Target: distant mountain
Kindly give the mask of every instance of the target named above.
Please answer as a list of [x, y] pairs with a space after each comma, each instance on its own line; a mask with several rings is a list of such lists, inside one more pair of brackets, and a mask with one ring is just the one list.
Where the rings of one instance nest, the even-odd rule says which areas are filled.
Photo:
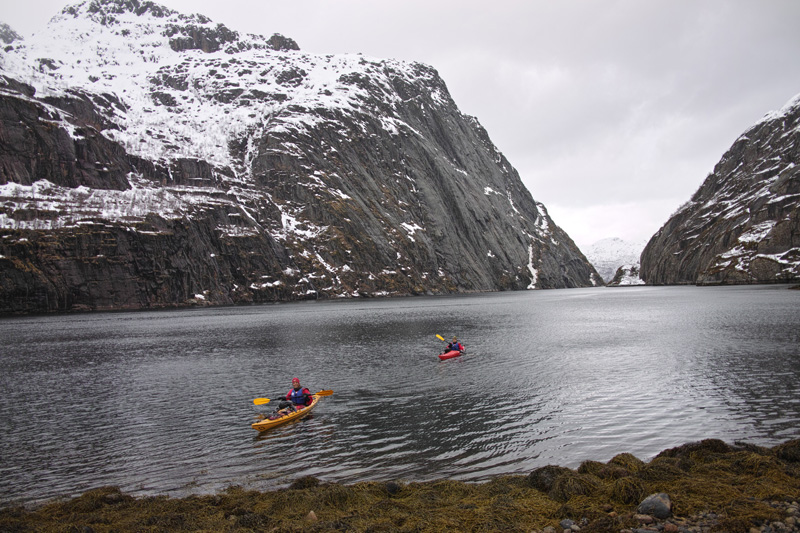
[[46, 30], [26, 40], [14, 40], [0, 51], [0, 271], [0, 313], [228, 304], [306, 299], [573, 287], [596, 285], [600, 278], [566, 233], [553, 223], [544, 205], [536, 201], [475, 118], [461, 114], [437, 72], [427, 65], [353, 55], [311, 55], [287, 37], [242, 35], [201, 15], [184, 15], [154, 3], [135, 0], [91, 0], [68, 6], [51, 20]]
[[800, 154], [800, 94], [779, 111], [770, 113], [736, 140], [688, 203], [682, 206], [650, 240], [641, 256], [641, 277], [649, 284], [728, 284], [794, 282], [800, 278]]
[[645, 283], [640, 277], [639, 273], [641, 269], [638, 262], [634, 264], [626, 264], [619, 267], [612, 279], [608, 281], [607, 286], [612, 287], [629, 286], [644, 285]]
[[593, 243], [588, 249], [584, 251], [585, 255], [606, 283], [612, 280], [620, 267], [624, 265], [638, 265], [641, 252], [647, 242], [634, 242], [628, 241], [618, 238], [606, 238]]

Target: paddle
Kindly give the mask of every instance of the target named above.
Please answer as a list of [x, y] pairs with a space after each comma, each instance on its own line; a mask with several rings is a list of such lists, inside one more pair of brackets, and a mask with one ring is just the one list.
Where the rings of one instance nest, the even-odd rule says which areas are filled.
[[[253, 400], [254, 405], [261, 405], [269, 403], [272, 400], [268, 398], [257, 398]], [[319, 396], [328, 396], [333, 394], [333, 390], [321, 390], [314, 395]], [[280, 398], [283, 399], [285, 398]]]

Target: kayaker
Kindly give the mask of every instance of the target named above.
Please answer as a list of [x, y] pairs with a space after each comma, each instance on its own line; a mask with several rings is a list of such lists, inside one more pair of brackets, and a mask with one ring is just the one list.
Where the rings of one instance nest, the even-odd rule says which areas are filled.
[[286, 395], [285, 402], [281, 402], [280, 408], [288, 407], [291, 406], [297, 408], [302, 408], [311, 404], [313, 400], [313, 396], [309, 389], [301, 387], [299, 378], [296, 377], [292, 379], [292, 387]]
[[464, 351], [464, 347], [458, 342], [456, 337], [453, 337], [452, 342], [448, 344], [444, 352], [442, 353], [446, 353], [450, 351]]

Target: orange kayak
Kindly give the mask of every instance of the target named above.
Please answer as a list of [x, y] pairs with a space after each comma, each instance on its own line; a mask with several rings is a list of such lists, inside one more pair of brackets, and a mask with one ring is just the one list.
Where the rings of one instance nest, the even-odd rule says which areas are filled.
[[294, 410], [290, 408], [283, 409], [263, 420], [253, 423], [252, 427], [260, 432], [265, 431], [294, 420], [298, 420], [308, 415], [317, 404], [321, 396], [315, 394], [310, 405]]

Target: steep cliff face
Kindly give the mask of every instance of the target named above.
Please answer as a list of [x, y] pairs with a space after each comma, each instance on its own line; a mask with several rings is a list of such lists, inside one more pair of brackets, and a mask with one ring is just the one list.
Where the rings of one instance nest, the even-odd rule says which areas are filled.
[[242, 36], [199, 15], [187, 16], [146, 1], [93, 0], [65, 8], [42, 35], [5, 47], [0, 63], [0, 313], [84, 309], [144, 308], [193, 304], [225, 304], [313, 298], [371, 296], [589, 286], [601, 280], [575, 245], [534, 199], [476, 119], [461, 114], [436, 71], [425, 65], [352, 56], [304, 55], [290, 38]]
[[680, 208], [650, 240], [641, 256], [641, 277], [649, 284], [730, 284], [792, 282], [800, 278], [800, 115], [800, 95], [779, 111], [768, 115], [739, 138], [728, 151], [689, 202]]

